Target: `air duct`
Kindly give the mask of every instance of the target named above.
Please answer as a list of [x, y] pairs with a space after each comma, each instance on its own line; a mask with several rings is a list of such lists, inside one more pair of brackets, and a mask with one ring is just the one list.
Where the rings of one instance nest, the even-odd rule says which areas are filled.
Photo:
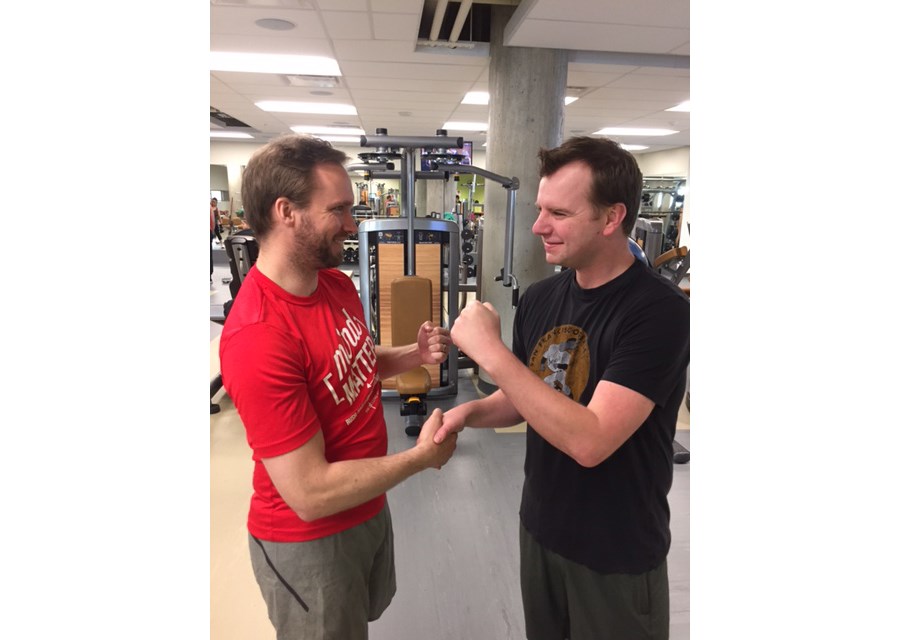
[[429, 39], [430, 41], [434, 41], [438, 40], [441, 26], [443, 22], [449, 0], [438, 0], [438, 4], [436, 8], [431, 28]]
[[456, 42], [459, 38], [463, 26], [473, 4], [473, 0], [463, 0], [460, 5], [449, 39], [450, 42]]

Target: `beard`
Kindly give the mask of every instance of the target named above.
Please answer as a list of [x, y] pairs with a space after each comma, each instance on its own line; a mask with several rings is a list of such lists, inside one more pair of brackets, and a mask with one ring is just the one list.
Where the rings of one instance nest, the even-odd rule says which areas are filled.
[[343, 262], [343, 242], [337, 243], [338, 235], [330, 238], [322, 235], [317, 235], [311, 224], [305, 224], [298, 233], [291, 258], [291, 263], [301, 271], [322, 269], [339, 267]]

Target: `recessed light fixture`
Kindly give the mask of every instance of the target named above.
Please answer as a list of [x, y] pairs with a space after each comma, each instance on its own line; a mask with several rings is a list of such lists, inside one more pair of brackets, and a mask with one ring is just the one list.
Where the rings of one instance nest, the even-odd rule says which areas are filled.
[[666, 110], [666, 111], [677, 112], [690, 112], [690, 100], [688, 100]]
[[345, 115], [357, 115], [356, 108], [352, 105], [333, 103], [301, 102], [287, 101], [261, 101], [254, 104], [259, 108], [265, 111], [275, 112], [290, 113], [324, 114]]
[[230, 132], [226, 131], [210, 130], [210, 138], [248, 139], [252, 139], [254, 137], [252, 135], [242, 132]]
[[325, 90], [313, 90], [309, 92], [311, 95], [324, 96], [328, 96], [333, 95], [333, 92]]
[[336, 135], [343, 135], [347, 136], [360, 135], [365, 135], [365, 131], [361, 128], [311, 125], [298, 125], [291, 127], [291, 130], [297, 133]]
[[488, 105], [489, 103], [489, 92], [481, 91], [469, 91], [462, 100], [461, 104]]
[[456, 121], [449, 121], [444, 123], [442, 129], [462, 131], [487, 131], [488, 127], [488, 123]]
[[607, 127], [594, 132], [592, 135], [619, 135], [626, 136], [630, 135], [639, 136], [666, 136], [678, 133], [678, 131], [667, 129], [643, 128], [611, 127]]
[[576, 96], [566, 96], [564, 100], [564, 104], [567, 106], [576, 101], [580, 98]]
[[289, 21], [281, 19], [271, 18], [263, 18], [255, 21], [255, 24], [260, 27], [266, 29], [280, 31], [284, 31], [294, 29], [296, 25]]
[[226, 71], [306, 75], [341, 76], [340, 69], [336, 60], [321, 56], [252, 53], [221, 52], [210, 52], [210, 71]]
[[650, 147], [643, 145], [638, 145], [620, 144], [621, 148], [627, 151], [631, 151], [644, 150], [648, 149]]

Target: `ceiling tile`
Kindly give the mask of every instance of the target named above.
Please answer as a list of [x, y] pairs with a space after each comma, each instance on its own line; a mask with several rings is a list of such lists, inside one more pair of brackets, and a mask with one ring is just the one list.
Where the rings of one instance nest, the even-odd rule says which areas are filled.
[[321, 39], [288, 37], [250, 36], [215, 34], [210, 38], [210, 50], [217, 51], [255, 53], [267, 53], [335, 57], [330, 42], [326, 39]]
[[210, 10], [210, 26], [212, 34], [231, 35], [269, 36], [286, 33], [265, 29], [255, 24], [256, 20], [264, 18], [273, 18], [285, 20], [294, 23], [297, 27], [289, 32], [296, 37], [305, 38], [323, 38], [327, 35], [319, 18], [317, 12], [302, 10], [286, 10], [274, 8], [220, 7], [213, 6]]
[[537, 0], [529, 4], [526, 21], [537, 20], [555, 20], [562, 16], [577, 16], [577, 21], [585, 23], [677, 27], [686, 29], [690, 27], [689, 0], [669, 0], [662, 2], [655, 0], [604, 0], [600, 2], [585, 0]]
[[555, 48], [562, 42], [566, 43], [566, 48], [575, 50], [625, 52], [664, 54], [688, 40], [689, 33], [687, 29], [656, 27], [636, 27], [625, 25], [600, 25], [593, 23], [567, 22], [544, 20], [534, 20], [524, 23], [514, 37], [508, 40], [509, 46], [522, 46]]
[[321, 15], [327, 31], [331, 38], [338, 38], [364, 40], [370, 40], [373, 36], [369, 15], [367, 13], [353, 12], [342, 12], [322, 11]]
[[407, 14], [373, 13], [373, 18], [374, 32], [377, 39], [393, 40], [402, 39], [414, 44], [418, 40], [419, 21], [419, 14]]

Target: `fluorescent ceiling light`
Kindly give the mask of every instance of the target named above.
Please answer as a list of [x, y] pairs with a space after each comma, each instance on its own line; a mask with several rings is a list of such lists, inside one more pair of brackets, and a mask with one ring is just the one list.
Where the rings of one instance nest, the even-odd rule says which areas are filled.
[[262, 101], [254, 104], [259, 108], [265, 111], [291, 113], [323, 114], [346, 115], [357, 115], [356, 108], [351, 105], [331, 103], [317, 103], [286, 101]]
[[642, 136], [664, 136], [678, 133], [678, 131], [667, 129], [641, 128], [613, 127], [607, 127], [594, 132], [592, 135], [620, 135], [625, 136], [629, 135]]
[[271, 30], [281, 31], [294, 29], [296, 25], [289, 21], [276, 18], [262, 18], [256, 20], [255, 23], [259, 27]]
[[341, 72], [337, 61], [331, 58], [316, 56], [252, 53], [210, 52], [210, 71], [228, 71], [284, 74], [307, 75], [340, 76]]
[[566, 96], [564, 100], [564, 104], [567, 106], [575, 101], [579, 99], [579, 97], [573, 96]]
[[319, 135], [315, 136], [323, 140], [331, 142], [340, 143], [351, 143], [359, 145], [361, 139], [357, 136], [350, 136], [328, 135]]
[[621, 144], [620, 147], [625, 150], [628, 151], [644, 150], [650, 147], [643, 145], [637, 145]]
[[677, 112], [690, 112], [690, 100], [688, 100], [666, 110], [666, 111]]
[[454, 121], [449, 121], [444, 123], [442, 129], [464, 131], [487, 131], [488, 127], [488, 123]]
[[485, 105], [489, 104], [489, 93], [482, 91], [469, 91], [462, 100], [462, 104], [466, 104]]
[[254, 137], [249, 134], [241, 132], [232, 132], [224, 131], [210, 130], [210, 138], [223, 138], [246, 139], [251, 139]]
[[291, 130], [297, 133], [339, 135], [351, 136], [354, 135], [365, 135], [365, 131], [361, 128], [328, 126], [306, 125], [291, 126]]

